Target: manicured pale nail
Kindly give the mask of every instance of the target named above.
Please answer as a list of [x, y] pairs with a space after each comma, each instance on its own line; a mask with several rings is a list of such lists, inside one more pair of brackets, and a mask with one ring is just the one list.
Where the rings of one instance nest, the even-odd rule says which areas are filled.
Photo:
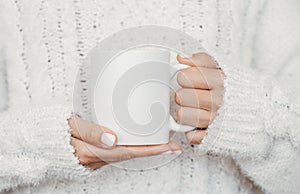
[[101, 139], [102, 143], [103, 143], [108, 146], [111, 147], [113, 146], [116, 138], [115, 136], [109, 133], [103, 133], [101, 137]]

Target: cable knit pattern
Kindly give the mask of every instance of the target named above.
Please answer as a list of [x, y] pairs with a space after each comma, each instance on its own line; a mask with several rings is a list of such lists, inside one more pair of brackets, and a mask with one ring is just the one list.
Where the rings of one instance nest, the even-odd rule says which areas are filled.
[[[282, 56], [281, 62], [276, 63], [276, 68], [286, 64], [292, 52], [282, 55], [280, 49], [271, 50], [274, 46], [282, 48], [288, 47], [287, 51], [295, 50], [300, 41], [296, 33], [291, 36], [285, 34], [290, 40], [288, 46], [268, 38], [278, 24], [275, 16], [279, 16], [278, 12], [272, 16], [272, 7], [285, 7], [283, 13], [295, 15], [288, 6], [281, 1], [195, 0], [138, 1], [74, 0], [7, 0], [0, 2], [0, 47], [1, 53], [0, 60], [1, 80], [5, 103], [0, 103], [4, 110], [0, 115], [0, 166], [0, 191], [11, 193], [196, 193], [299, 193], [299, 164], [300, 135], [298, 110], [290, 103], [281, 87], [270, 78], [274, 73], [266, 77], [256, 70], [272, 69], [274, 64], [265, 62], [267, 58], [273, 62]], [[74, 150], [70, 143], [69, 128], [66, 121], [75, 106], [77, 111], [86, 119], [90, 119], [91, 109], [89, 99], [89, 74], [87, 68], [81, 64], [83, 60], [98, 41], [117, 31], [140, 25], [160, 25], [180, 29], [193, 37], [207, 49], [208, 53], [214, 56], [226, 75], [223, 106], [219, 109], [219, 115], [208, 128], [208, 134], [200, 146], [192, 146], [187, 143], [183, 134], [177, 134], [173, 139], [183, 145], [184, 152], [181, 156], [162, 166], [149, 170], [132, 171], [119, 168], [113, 165], [107, 166], [93, 172], [86, 170], [73, 154]], [[76, 92], [78, 98], [72, 98], [75, 77], [80, 76], [80, 86]], [[159, 162], [159, 157], [140, 159], [143, 164]], [[296, 77], [296, 72], [287, 69], [279, 76]], [[266, 7], [271, 7], [267, 15], [262, 14]], [[299, 57], [290, 63], [299, 65]], [[267, 25], [265, 21], [274, 22], [275, 26]], [[138, 160], [128, 162], [135, 165]], [[291, 5], [299, 5], [291, 0]], [[255, 72], [248, 68], [256, 68]], [[263, 64], [264, 68], [256, 67]]]

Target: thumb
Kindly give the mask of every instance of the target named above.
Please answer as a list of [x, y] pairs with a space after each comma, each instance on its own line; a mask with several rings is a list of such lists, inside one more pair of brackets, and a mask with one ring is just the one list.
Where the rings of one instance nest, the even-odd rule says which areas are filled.
[[69, 125], [71, 129], [70, 134], [74, 137], [85, 142], [100, 148], [103, 148], [110, 149], [116, 146], [117, 140], [117, 135], [111, 130], [103, 126], [100, 126], [93, 123], [91, 123], [85, 120], [74, 114], [73, 114], [69, 120], [68, 121]]

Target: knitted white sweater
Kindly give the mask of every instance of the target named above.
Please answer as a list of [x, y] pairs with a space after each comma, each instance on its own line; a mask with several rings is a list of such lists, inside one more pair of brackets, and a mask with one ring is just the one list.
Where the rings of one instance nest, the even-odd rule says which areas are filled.
[[[5, 85], [0, 105], [6, 108], [0, 115], [0, 190], [22, 193], [183, 193], [254, 193], [259, 192], [282, 193], [300, 193], [300, 157], [299, 106], [299, 101], [296, 97], [300, 95], [299, 78], [297, 67], [300, 63], [299, 47], [300, 39], [299, 27], [295, 26], [299, 19], [300, 4], [297, 0], [242, 1], [236, 0], [227, 1], [215, 0], [118, 1], [68, 0], [2, 0], [0, 4], [1, 77]], [[177, 159], [159, 168], [142, 171], [130, 171], [108, 166], [91, 173], [80, 165], [73, 153], [73, 148], [69, 143], [70, 137], [66, 120], [72, 111], [72, 96], [73, 84], [79, 65], [96, 42], [112, 33], [129, 27], [150, 24], [167, 26], [182, 30], [195, 38], [213, 55], [217, 58], [226, 75], [224, 101], [218, 116], [208, 128], [208, 134], [201, 145], [190, 147], [182, 136], [179, 141], [184, 147], [184, 153]], [[82, 96], [83, 114], [89, 115], [89, 105]], [[279, 83], [288, 88], [289, 93], [283, 91]], [[277, 82], [271, 81], [273, 77], [277, 78]]]

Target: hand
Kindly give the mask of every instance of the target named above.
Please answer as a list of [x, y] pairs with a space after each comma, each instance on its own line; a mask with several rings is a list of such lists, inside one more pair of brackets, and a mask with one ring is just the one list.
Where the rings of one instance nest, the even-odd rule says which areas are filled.
[[205, 53], [198, 53], [189, 58], [184, 58], [177, 54], [177, 59], [179, 63], [191, 66], [190, 68], [187, 68], [180, 71], [177, 78], [177, 82], [182, 88], [176, 91], [175, 100], [180, 107], [177, 111], [177, 121], [180, 123], [196, 127], [197, 130], [186, 132], [186, 137], [190, 144], [199, 144], [208, 132], [205, 130], [215, 117], [219, 108], [222, 103], [222, 98], [224, 77], [224, 73], [218, 66], [216, 61], [212, 57]]
[[91, 169], [96, 169], [101, 167], [109, 163], [132, 159], [132, 158], [149, 156], [156, 155], [164, 153], [172, 153], [176, 151], [181, 152], [181, 146], [176, 143], [171, 141], [167, 144], [158, 145], [140, 146], [116, 146], [117, 142], [117, 137], [115, 133], [109, 129], [89, 122], [82, 119], [78, 115], [73, 114], [69, 120], [68, 118], [68, 122], [71, 129], [71, 133], [72, 137], [71, 142], [75, 149], [75, 155], [79, 158], [80, 163]]

